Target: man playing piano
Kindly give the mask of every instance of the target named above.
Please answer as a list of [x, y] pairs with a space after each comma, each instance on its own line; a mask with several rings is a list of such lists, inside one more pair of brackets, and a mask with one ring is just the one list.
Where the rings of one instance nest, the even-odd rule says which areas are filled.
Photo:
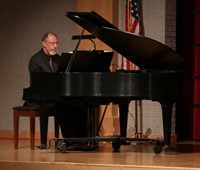
[[[35, 103], [32, 101], [27, 101], [26, 100], [25, 105], [31, 106], [35, 106], [39, 108], [40, 116], [40, 130], [41, 144], [42, 145], [37, 148], [44, 149], [45, 149], [47, 145], [47, 141], [48, 119], [48, 115], [52, 112], [56, 113], [58, 117], [63, 137], [76, 137], [78, 129], [71, 127], [75, 125], [74, 121], [77, 121], [77, 116], [79, 116], [80, 112], [79, 108], [75, 107], [70, 107], [65, 104], [61, 103], [51, 102], [39, 102]], [[29, 64], [30, 82], [31, 84], [31, 74], [34, 72], [52, 72], [53, 75], [54, 73], [53, 72], [57, 72], [60, 64], [61, 64], [61, 57], [57, 54], [58, 42], [58, 38], [56, 34], [52, 32], [46, 32], [42, 38], [42, 49], [30, 58]], [[51, 86], [51, 84], [48, 85]]]
[[[58, 42], [58, 38], [56, 34], [52, 32], [46, 32], [42, 38], [42, 49], [30, 58], [28, 69], [29, 67], [30, 81], [30, 85], [31, 83], [31, 74], [34, 72], [56, 72], [60, 64], [61, 60], [60, 56], [57, 54]], [[39, 108], [40, 116], [40, 132], [41, 142], [41, 146], [38, 147], [41, 149], [45, 149], [47, 144], [47, 138], [48, 120], [48, 116], [50, 112], [55, 112], [56, 110], [57, 104], [55, 103], [45, 103], [39, 102], [35, 103], [31, 101], [27, 101], [26, 100], [25, 105], [31, 106], [35, 106]]]

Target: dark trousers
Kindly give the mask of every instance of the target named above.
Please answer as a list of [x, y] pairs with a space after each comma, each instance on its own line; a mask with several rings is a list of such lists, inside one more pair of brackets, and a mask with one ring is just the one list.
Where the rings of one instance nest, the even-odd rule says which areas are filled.
[[70, 106], [65, 103], [51, 103], [41, 102], [37, 104], [29, 102], [25, 102], [27, 103], [24, 105], [32, 106], [36, 106], [39, 108], [40, 120], [40, 133], [41, 145], [45, 145], [47, 144], [48, 126], [48, 120], [49, 114], [53, 112], [57, 115], [59, 121], [59, 125], [61, 129], [62, 136], [63, 138], [78, 137], [76, 138], [83, 137], [87, 137], [91, 136], [91, 131], [90, 133], [91, 127], [90, 120], [91, 118], [89, 113], [88, 115], [88, 109], [80, 107], [74, 106]]
[[40, 104], [39, 108], [40, 120], [40, 135], [41, 143], [42, 145], [46, 145], [47, 143], [48, 127], [48, 121], [49, 115], [50, 113], [54, 113], [57, 114], [57, 105], [54, 103], [42, 103], [44, 104]]
[[46, 145], [47, 143], [48, 127], [48, 122], [49, 114], [52, 113], [57, 113], [57, 104], [55, 103], [50, 103], [44, 102], [36, 103], [28, 101], [27, 100], [24, 104], [24, 106], [27, 106], [38, 107], [39, 111], [40, 119], [39, 118], [40, 126], [40, 135], [41, 145]]

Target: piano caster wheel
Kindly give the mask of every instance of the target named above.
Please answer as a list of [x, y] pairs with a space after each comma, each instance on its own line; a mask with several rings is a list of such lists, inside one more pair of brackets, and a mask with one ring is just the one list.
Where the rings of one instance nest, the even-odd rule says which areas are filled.
[[121, 146], [121, 143], [119, 139], [116, 139], [116, 140], [112, 142], [112, 146], [114, 150], [114, 152], [118, 152]]
[[161, 141], [157, 141], [155, 145], [154, 147], [153, 145], [153, 152], [156, 154], [160, 154], [162, 152], [163, 148], [163, 143]]
[[57, 140], [56, 142], [57, 146], [56, 144], [56, 150], [57, 148], [58, 152], [60, 152], [64, 153], [66, 151], [66, 147], [67, 147], [65, 142], [62, 140]]

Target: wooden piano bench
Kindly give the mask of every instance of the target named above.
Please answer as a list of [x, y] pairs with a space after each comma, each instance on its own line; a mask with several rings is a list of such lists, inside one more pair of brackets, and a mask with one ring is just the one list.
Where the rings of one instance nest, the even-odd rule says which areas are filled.
[[[39, 112], [37, 107], [23, 106], [16, 106], [18, 107], [13, 107], [13, 114], [14, 132], [14, 149], [18, 149], [19, 130], [19, 117], [29, 117], [30, 119], [30, 136], [31, 150], [33, 150], [35, 145], [35, 118], [38, 117], [39, 117]], [[54, 120], [55, 136], [57, 139], [59, 136], [59, 125], [58, 120], [54, 113], [53, 113], [48, 116], [54, 116]]]

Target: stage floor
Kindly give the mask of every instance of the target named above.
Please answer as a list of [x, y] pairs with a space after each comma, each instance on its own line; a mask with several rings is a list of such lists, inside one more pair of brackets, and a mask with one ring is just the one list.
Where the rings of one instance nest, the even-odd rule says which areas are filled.
[[[0, 170], [23, 169], [28, 169], [30, 170], [35, 169], [40, 170], [45, 169], [52, 170], [50, 169], [80, 170], [78, 169], [84, 170], [88, 169], [95, 170], [107, 169], [112, 170], [116, 169], [119, 170], [129, 169], [134, 170], [134, 169], [141, 170], [145, 169], [152, 170], [157, 169], [161, 170], [176, 169], [186, 170], [200, 169], [200, 142], [184, 142], [176, 144], [174, 150], [163, 151], [159, 154], [155, 154], [152, 149], [152, 145], [144, 143], [133, 143], [130, 145], [125, 146], [121, 146], [120, 152], [113, 152], [112, 143], [108, 142], [99, 142], [99, 149], [92, 151], [68, 151], [64, 153], [57, 152], [52, 145], [50, 149], [40, 150], [36, 148], [35, 150], [30, 150], [30, 145], [29, 140], [25, 139], [20, 139], [19, 144], [19, 149], [15, 150], [13, 144], [13, 139], [0, 139]], [[36, 145], [38, 145], [40, 141], [36, 141]]]

